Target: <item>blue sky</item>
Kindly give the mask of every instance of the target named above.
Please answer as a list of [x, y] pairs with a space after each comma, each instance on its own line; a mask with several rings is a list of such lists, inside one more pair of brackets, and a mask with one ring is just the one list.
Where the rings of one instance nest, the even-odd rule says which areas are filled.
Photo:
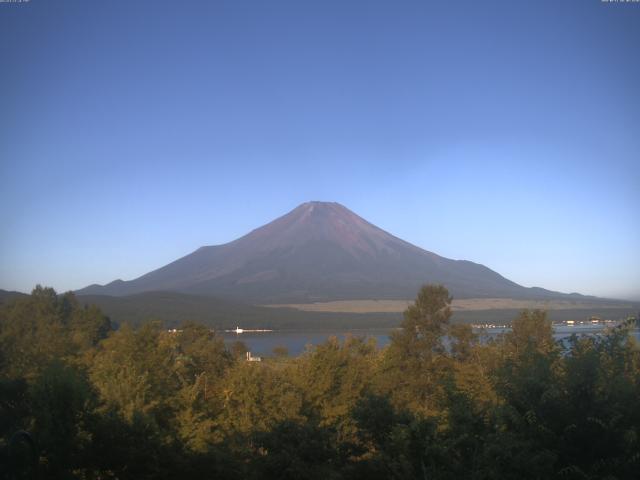
[[522, 285], [640, 300], [640, 4], [608, 4], [598, 0], [508, 1], [207, 1], [33, 0], [0, 8], [0, 289], [28, 291], [38, 282], [63, 291], [119, 278], [132, 279], [203, 246], [228, 242], [309, 200], [337, 201], [399, 237], [444, 256], [481, 262]]

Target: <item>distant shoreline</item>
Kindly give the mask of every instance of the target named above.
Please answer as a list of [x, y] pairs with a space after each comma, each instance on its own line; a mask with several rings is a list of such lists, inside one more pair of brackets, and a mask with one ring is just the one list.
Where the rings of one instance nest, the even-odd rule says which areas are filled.
[[[604, 301], [600, 302], [569, 300], [524, 300], [504, 298], [471, 298], [467, 299], [454, 299], [451, 306], [453, 312], [466, 311], [528, 309], [555, 310], [585, 310], [608, 309], [630, 309], [639, 308], [632, 302], [626, 302]], [[357, 299], [301, 304], [283, 304], [261, 305], [270, 308], [290, 308], [303, 311], [316, 312], [343, 313], [402, 313], [414, 300], [375, 300]]]

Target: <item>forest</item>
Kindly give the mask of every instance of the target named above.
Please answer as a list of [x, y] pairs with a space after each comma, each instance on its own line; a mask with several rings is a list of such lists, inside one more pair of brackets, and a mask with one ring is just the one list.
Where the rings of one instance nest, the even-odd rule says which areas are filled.
[[640, 348], [630, 332], [633, 319], [597, 335], [573, 336], [562, 341], [554, 340], [552, 326], [544, 311], [522, 311], [512, 322], [512, 330], [492, 340], [451, 321], [450, 295], [441, 285], [425, 285], [405, 312], [403, 322], [384, 349], [365, 338], [332, 339], [293, 358], [281, 347], [261, 362], [247, 362], [243, 343], [226, 345], [215, 332], [199, 324], [185, 323], [179, 332], [169, 332], [161, 323], [150, 321], [134, 328], [125, 324], [116, 329], [98, 307], [81, 303], [72, 293], [58, 295], [52, 288], [36, 287], [30, 296], [14, 299], [0, 306], [0, 479], [104, 479], [637, 479], [640, 471]]

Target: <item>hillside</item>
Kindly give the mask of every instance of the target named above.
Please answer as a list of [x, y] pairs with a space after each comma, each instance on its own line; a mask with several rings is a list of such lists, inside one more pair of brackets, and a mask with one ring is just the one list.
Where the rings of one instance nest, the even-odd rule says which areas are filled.
[[576, 294], [569, 295], [538, 288], [526, 288], [511, 281], [485, 266], [470, 261], [449, 259], [415, 246], [384, 231], [337, 203], [309, 202], [299, 206], [287, 214], [228, 244], [202, 247], [188, 255], [131, 281], [117, 280], [104, 286], [92, 285], [76, 292], [80, 294], [121, 296], [153, 291], [169, 291], [234, 299], [248, 303], [300, 303], [355, 299], [412, 299], [423, 283], [443, 283], [455, 298], [515, 298], [519, 299], [586, 298]]
[[[171, 292], [148, 292], [128, 296], [78, 295], [79, 303], [87, 305], [96, 304], [111, 319], [115, 326], [126, 323], [137, 325], [150, 320], [158, 320], [167, 328], [178, 327], [189, 320], [217, 329], [230, 329], [240, 326], [244, 328], [269, 328], [283, 330], [369, 329], [398, 327], [406, 302], [388, 301], [370, 303], [378, 306], [355, 302], [351, 304], [339, 302], [335, 304], [297, 305], [274, 307], [254, 306], [207, 296], [200, 296]], [[602, 318], [621, 319], [637, 313], [640, 305], [632, 303], [574, 303], [522, 304], [510, 300], [498, 306], [494, 301], [454, 301], [452, 321], [457, 322], [506, 324], [516, 317], [522, 308], [548, 308], [548, 318], [554, 321], [587, 319], [593, 314]], [[0, 290], [0, 305], [14, 300], [28, 298], [26, 294]], [[459, 309], [455, 304], [468, 304], [465, 309]], [[311, 311], [303, 309], [316, 307]]]
[[9, 302], [10, 301], [17, 298], [25, 297], [28, 295], [23, 293], [15, 291], [9, 291], [0, 289], [0, 304]]
[[[193, 321], [218, 329], [230, 329], [235, 327], [304, 330], [348, 329], [398, 327], [403, 315], [398, 311], [375, 312], [305, 311], [289, 308], [258, 307], [205, 296], [198, 296], [169, 292], [149, 292], [128, 296], [119, 297], [101, 296], [77, 296], [81, 303], [98, 305], [111, 319], [117, 325], [126, 323], [138, 325], [148, 320], [159, 320], [168, 328], [178, 327], [186, 321]], [[638, 312], [639, 304], [621, 304], [619, 305], [595, 304], [562, 308], [551, 308], [548, 312], [548, 318], [553, 321], [576, 320], [586, 320], [592, 315], [597, 315], [602, 318], [621, 319]], [[454, 322], [507, 324], [522, 311], [518, 308], [493, 308], [472, 310], [454, 310], [452, 319]]]
[[393, 327], [399, 324], [401, 317], [400, 313], [373, 313], [363, 314], [353, 313], [307, 312], [285, 308], [269, 308], [247, 305], [211, 297], [199, 296], [171, 292], [149, 292], [119, 297], [95, 295], [77, 295], [80, 303], [97, 305], [117, 325], [126, 323], [137, 325], [149, 320], [160, 320], [164, 326], [170, 328], [177, 327], [187, 321], [193, 321], [218, 329], [230, 329], [239, 326], [247, 328], [296, 329], [332, 328], [356, 328]]

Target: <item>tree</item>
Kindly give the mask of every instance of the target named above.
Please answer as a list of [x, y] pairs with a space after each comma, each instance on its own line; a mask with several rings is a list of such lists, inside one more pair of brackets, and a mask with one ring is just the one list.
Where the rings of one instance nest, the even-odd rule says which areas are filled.
[[336, 446], [330, 431], [311, 422], [302, 423], [289, 420], [285, 420], [276, 424], [267, 431], [257, 433], [254, 437], [254, 444], [260, 454], [254, 455], [251, 467], [254, 479], [264, 479], [297, 480], [297, 479], [322, 480], [340, 479], [344, 477], [340, 474], [341, 466], [336, 451]]
[[426, 474], [426, 464], [429, 460], [427, 456], [435, 433], [435, 423], [418, 418], [409, 411], [395, 409], [387, 396], [367, 392], [361, 396], [351, 413], [358, 427], [359, 451], [354, 448], [354, 456], [359, 459], [349, 468], [347, 478], [366, 479], [381, 479], [430, 478]]
[[548, 320], [546, 311], [537, 310], [523, 310], [518, 317], [512, 321], [511, 330], [504, 335], [505, 349], [510, 358], [514, 359], [519, 358], [524, 359], [533, 353], [544, 354], [549, 354], [558, 353], [559, 347], [553, 336], [553, 328], [550, 320]]
[[45, 288], [38, 285], [27, 298], [19, 298], [0, 308], [0, 371], [10, 378], [25, 378], [32, 381], [49, 365], [55, 361], [76, 362], [87, 352], [95, 348], [98, 342], [106, 337], [111, 330], [110, 321], [96, 306], [82, 307], [71, 292], [58, 296], [53, 288]]
[[82, 456], [90, 444], [90, 435], [85, 426], [93, 406], [91, 389], [83, 375], [76, 370], [60, 363], [54, 363], [48, 367], [34, 383], [30, 391], [31, 405], [35, 419], [33, 431], [43, 455], [47, 458], [47, 476], [51, 478], [62, 478], [64, 473], [83, 466]]
[[180, 439], [188, 449], [201, 453], [207, 451], [219, 436], [215, 433], [216, 419], [223, 407], [222, 396], [222, 385], [225, 373], [233, 362], [232, 356], [225, 348], [223, 340], [215, 335], [216, 334], [204, 326], [188, 323], [175, 336], [177, 352], [175, 369], [180, 381], [180, 389], [175, 395], [175, 428]]
[[420, 290], [414, 303], [407, 308], [404, 313], [404, 318], [399, 332], [394, 332], [391, 341], [394, 349], [399, 351], [403, 356], [418, 358], [428, 356], [432, 353], [439, 353], [443, 352], [442, 336], [446, 334], [452, 312], [450, 306], [452, 300], [447, 289], [441, 285], [425, 285]]
[[446, 361], [443, 337], [447, 332], [450, 318], [452, 313], [450, 308], [451, 298], [447, 289], [441, 285], [426, 285], [421, 288], [414, 303], [405, 310], [401, 329], [392, 334], [390, 344], [385, 354], [382, 379], [382, 389], [393, 397], [396, 406], [422, 412], [428, 415], [436, 414], [436, 405], [439, 392], [439, 380], [441, 372]]
[[227, 372], [222, 393], [223, 401], [223, 409], [220, 416], [219, 422], [225, 433], [231, 438], [235, 435], [250, 436], [255, 432], [270, 430], [275, 424], [287, 420], [301, 421], [303, 402], [299, 386], [293, 382], [291, 372], [286, 369], [275, 368], [266, 362], [251, 362], [241, 361]]
[[150, 415], [153, 420], [165, 425], [173, 415], [172, 398], [180, 386], [180, 380], [176, 372], [176, 357], [178, 353], [175, 344], [175, 340], [156, 323], [148, 323], [135, 330], [125, 325], [101, 343], [90, 369], [90, 378], [98, 390], [103, 401], [105, 409], [114, 408], [129, 421], [133, 421], [135, 415]]
[[3, 358], [3, 373], [10, 378], [24, 378], [32, 382], [52, 361], [66, 356], [72, 351], [68, 336], [68, 330], [65, 325], [56, 293], [53, 289], [37, 286], [29, 297], [22, 299], [18, 299], [0, 309], [0, 348]]
[[337, 337], [331, 337], [324, 343], [319, 345], [298, 361], [296, 380], [304, 394], [305, 402], [310, 408], [309, 416], [320, 417], [319, 426], [334, 428], [343, 439], [353, 439], [355, 432], [355, 426], [350, 416], [350, 412], [363, 392], [370, 388], [372, 382], [374, 362], [372, 361], [376, 353], [375, 344], [358, 337], [347, 336], [342, 343]]

